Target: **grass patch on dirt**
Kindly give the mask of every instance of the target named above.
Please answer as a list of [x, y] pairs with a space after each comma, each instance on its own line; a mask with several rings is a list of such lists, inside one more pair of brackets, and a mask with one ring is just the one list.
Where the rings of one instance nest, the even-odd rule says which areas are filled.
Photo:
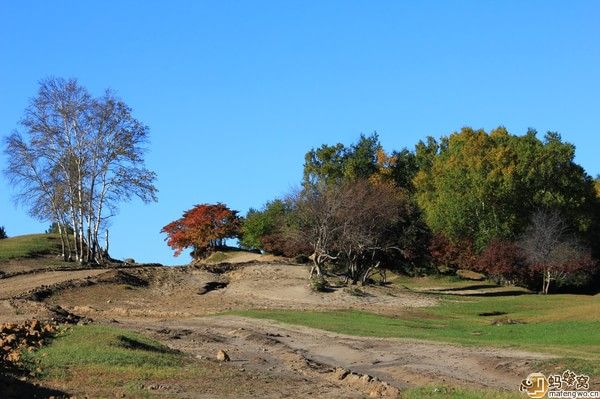
[[424, 398], [433, 399], [514, 399], [523, 398], [523, 395], [511, 392], [501, 392], [490, 390], [479, 390], [463, 388], [443, 387], [427, 387], [412, 388], [402, 391], [400, 398], [405, 399], [420, 399]]
[[42, 255], [59, 254], [60, 250], [60, 236], [56, 234], [32, 234], [30, 235], [23, 235], [0, 240], [0, 261], [21, 258], [28, 258]]
[[[566, 295], [524, 295], [511, 297], [443, 298], [437, 306], [419, 309], [419, 312], [410, 312], [394, 317], [358, 311], [306, 311], [262, 310], [240, 311], [234, 313], [244, 316], [271, 319], [286, 323], [302, 325], [339, 333], [361, 336], [414, 338], [478, 346], [496, 346], [531, 350], [553, 354], [567, 358], [580, 359], [589, 363], [593, 375], [600, 375], [600, 334], [600, 296]], [[501, 313], [501, 316], [479, 316], [483, 313]]]
[[37, 378], [52, 387], [72, 392], [114, 397], [116, 391], [141, 398], [150, 395], [146, 387], [150, 384], [174, 385], [206, 376], [205, 369], [192, 366], [191, 360], [159, 343], [134, 332], [107, 326], [87, 325], [89, 326], [73, 326], [54, 339], [51, 344], [32, 353], [26, 355], [25, 361], [29, 368], [36, 371]]

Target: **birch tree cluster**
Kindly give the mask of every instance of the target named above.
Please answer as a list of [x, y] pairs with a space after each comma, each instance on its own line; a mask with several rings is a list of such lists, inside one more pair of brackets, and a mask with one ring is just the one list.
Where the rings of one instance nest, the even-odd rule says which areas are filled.
[[[132, 110], [110, 90], [106, 90], [103, 95], [95, 97], [74, 79], [51, 78], [41, 81], [36, 97], [31, 98], [17, 129], [5, 138], [5, 152], [9, 161], [4, 172], [11, 184], [17, 188], [16, 201], [28, 207], [30, 214], [40, 220], [57, 224], [62, 244], [62, 256], [68, 261], [102, 263], [108, 259], [108, 225], [110, 218], [116, 214], [119, 203], [136, 197], [145, 202], [156, 201], [155, 173], [147, 169], [144, 162], [145, 147], [148, 141], [149, 128], [132, 116]], [[105, 237], [104, 247], [100, 242]]]

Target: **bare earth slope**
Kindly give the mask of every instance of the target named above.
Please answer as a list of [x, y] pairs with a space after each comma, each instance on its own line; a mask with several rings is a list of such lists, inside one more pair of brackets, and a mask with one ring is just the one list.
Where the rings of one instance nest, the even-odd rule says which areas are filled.
[[[250, 397], [316, 397], [333, 397], [395, 396], [400, 388], [431, 383], [448, 383], [466, 386], [515, 390], [530, 361], [548, 356], [507, 349], [473, 348], [423, 341], [346, 336], [304, 327], [292, 326], [270, 321], [214, 314], [233, 309], [357, 309], [388, 314], [400, 314], [405, 311], [435, 304], [435, 297], [415, 293], [399, 287], [370, 287], [366, 296], [353, 296], [342, 288], [329, 293], [314, 293], [308, 288], [307, 267], [278, 264], [251, 264], [222, 273], [213, 273], [197, 268], [177, 268], [157, 267], [121, 270], [55, 271], [0, 279], [0, 313], [1, 320], [29, 313], [34, 315], [43, 306], [59, 306], [75, 314], [89, 317], [97, 322], [113, 324], [148, 334], [168, 345], [198, 358], [213, 358], [219, 349], [227, 350], [233, 361], [223, 365], [232, 373], [253, 373], [282, 381], [276, 386], [254, 380], [248, 383], [252, 388]], [[38, 287], [59, 284], [43, 302], [9, 299]], [[198, 397], [199, 392], [186, 392], [172, 397]], [[88, 279], [89, 284], [77, 284], [80, 279]]]
[[94, 270], [60, 271], [53, 271], [36, 273], [30, 274], [20, 275], [5, 279], [0, 279], [0, 299], [8, 299], [17, 296], [35, 288], [46, 285], [51, 285], [67, 281], [80, 279], [97, 276], [107, 271], [104, 269], [97, 269]]

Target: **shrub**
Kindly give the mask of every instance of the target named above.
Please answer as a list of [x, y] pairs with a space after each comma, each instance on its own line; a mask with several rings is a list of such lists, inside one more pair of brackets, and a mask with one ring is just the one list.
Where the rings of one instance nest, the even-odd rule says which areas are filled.
[[484, 273], [499, 283], [522, 285], [529, 286], [530, 275], [525, 263], [525, 259], [520, 248], [515, 243], [505, 240], [493, 239], [486, 247], [479, 257], [472, 270]]
[[322, 276], [316, 276], [310, 279], [310, 287], [312, 291], [317, 292], [325, 292], [329, 291], [329, 285], [327, 280]]
[[451, 241], [442, 234], [435, 234], [432, 239], [429, 246], [429, 250], [433, 262], [442, 273], [450, 272], [454, 273], [457, 269], [465, 269], [472, 270], [476, 262], [477, 257], [474, 252], [472, 242], [465, 240], [460, 241], [455, 243]]

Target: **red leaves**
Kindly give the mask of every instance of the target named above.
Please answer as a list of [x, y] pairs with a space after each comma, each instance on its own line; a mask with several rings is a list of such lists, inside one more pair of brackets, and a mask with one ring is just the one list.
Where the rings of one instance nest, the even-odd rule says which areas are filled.
[[505, 240], [496, 239], [491, 241], [481, 254], [474, 268], [475, 271], [482, 272], [492, 277], [496, 280], [514, 284], [525, 284], [530, 276], [530, 272], [526, 267], [526, 262], [521, 249], [515, 243]]
[[443, 269], [463, 269], [472, 270], [476, 260], [476, 256], [471, 242], [467, 240], [464, 240], [454, 243], [441, 234], [436, 234], [432, 239], [429, 246], [430, 254], [434, 263], [438, 266], [442, 266]]
[[161, 233], [166, 233], [167, 237], [165, 240], [169, 246], [175, 250], [175, 256], [178, 256], [186, 247], [193, 247], [192, 257], [197, 258], [209, 249], [222, 245], [224, 239], [238, 237], [240, 229], [240, 220], [236, 211], [231, 210], [221, 202], [216, 204], [200, 204], [185, 212], [181, 218], [168, 224], [162, 228]]

